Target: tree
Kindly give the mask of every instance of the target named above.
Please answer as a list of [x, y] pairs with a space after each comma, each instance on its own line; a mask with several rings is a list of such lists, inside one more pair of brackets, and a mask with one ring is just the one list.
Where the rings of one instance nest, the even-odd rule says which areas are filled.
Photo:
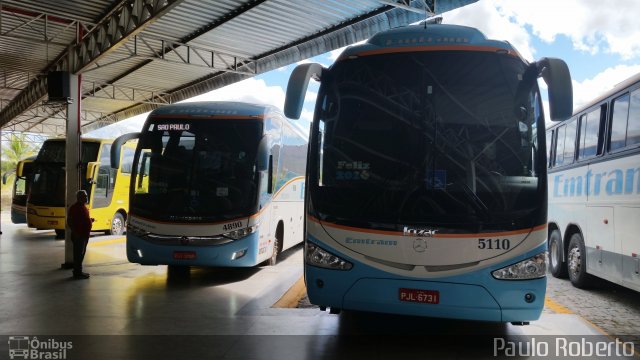
[[3, 173], [9, 170], [14, 169], [18, 161], [35, 154], [36, 148], [33, 144], [29, 142], [25, 134], [19, 134], [11, 133], [7, 143], [3, 142], [2, 147], [2, 171]]

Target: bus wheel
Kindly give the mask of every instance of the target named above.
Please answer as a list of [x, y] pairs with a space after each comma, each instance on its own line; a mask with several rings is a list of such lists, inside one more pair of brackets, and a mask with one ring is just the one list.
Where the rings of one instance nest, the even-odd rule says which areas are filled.
[[267, 261], [267, 265], [270, 266], [275, 266], [277, 263], [277, 256], [279, 252], [279, 244], [280, 240], [277, 235], [276, 237], [274, 237], [273, 251], [272, 255]]
[[549, 271], [554, 277], [559, 278], [566, 278], [568, 274], [567, 270], [566, 263], [562, 261], [562, 256], [563, 248], [561, 244], [561, 236], [560, 231], [556, 229], [552, 231], [549, 237]]
[[55, 238], [58, 239], [64, 239], [65, 237], [65, 230], [63, 229], [55, 229], [55, 234], [56, 234]]
[[578, 288], [588, 288], [592, 282], [592, 276], [586, 272], [586, 254], [584, 242], [581, 234], [577, 233], [571, 236], [567, 258], [568, 272], [571, 283]]
[[117, 212], [114, 216], [111, 222], [111, 227], [109, 231], [108, 230], [109, 235], [121, 235], [124, 233], [125, 223], [123, 215], [121, 213]]

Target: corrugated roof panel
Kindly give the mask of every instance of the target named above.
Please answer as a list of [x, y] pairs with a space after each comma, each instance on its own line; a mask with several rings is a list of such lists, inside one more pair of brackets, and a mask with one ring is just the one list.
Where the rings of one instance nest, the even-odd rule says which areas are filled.
[[[111, 112], [107, 123], [117, 116], [122, 118], [150, 110], [157, 105], [137, 102], [139, 93], [149, 91], [164, 93], [171, 92], [173, 101], [185, 99], [241, 80], [251, 75], [232, 72], [220, 72], [220, 66], [231, 67], [249, 60], [251, 66], [240, 69], [260, 73], [362, 40], [381, 30], [414, 21], [421, 16], [398, 9], [379, 15], [391, 8], [376, 0], [184, 0], [167, 12], [147, 24], [137, 38], [131, 37], [118, 47], [107, 51], [92, 65], [86, 68], [82, 74], [84, 94], [89, 95], [104, 86], [100, 96], [109, 91], [121, 93], [109, 99], [87, 98], [82, 103], [83, 109]], [[31, 0], [0, 0], [2, 8], [0, 34], [15, 28], [8, 36], [0, 37], [0, 68], [39, 74], [74, 43], [76, 29], [73, 20], [96, 24], [108, 13], [128, 0], [59, 0], [53, 1]], [[8, 121], [7, 126], [35, 131], [59, 131], [58, 117], [47, 119], [47, 112], [34, 112], [29, 110], [11, 120], [7, 118], [27, 106], [38, 106], [32, 97], [17, 97], [17, 90], [27, 86], [28, 80], [18, 79], [12, 82], [15, 86], [0, 87], [0, 96], [11, 99], [26, 98], [30, 103], [20, 102], [13, 109], [2, 113], [2, 121]], [[187, 43], [191, 48], [180, 46], [174, 50], [166, 51], [163, 60], [157, 58], [162, 51], [162, 40]], [[54, 42], [44, 43], [44, 19], [38, 18], [43, 12], [53, 16], [47, 22], [47, 38]], [[31, 93], [41, 96], [44, 82], [39, 81], [36, 89], [30, 86]], [[210, 69], [212, 52], [218, 70]], [[26, 122], [24, 126], [17, 125], [21, 120]], [[2, 108], [8, 109], [5, 100]]]
[[88, 22], [95, 22], [110, 8], [117, 2], [108, 0], [57, 0], [53, 1], [31, 0], [3, 0], [1, 4], [5, 7], [14, 7], [22, 9], [27, 9], [36, 12], [42, 12], [67, 18]]

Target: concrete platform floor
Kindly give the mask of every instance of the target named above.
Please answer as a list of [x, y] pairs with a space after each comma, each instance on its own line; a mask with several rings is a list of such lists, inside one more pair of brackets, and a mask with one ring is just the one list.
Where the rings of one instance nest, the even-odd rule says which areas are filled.
[[[523, 327], [491, 323], [456, 321], [352, 312], [333, 315], [313, 309], [277, 308], [272, 307], [302, 275], [302, 252], [299, 247], [284, 253], [277, 266], [244, 269], [195, 268], [186, 276], [172, 276], [165, 266], [140, 266], [126, 261], [124, 237], [95, 236], [91, 238], [84, 264], [91, 277], [87, 280], [72, 280], [70, 270], [59, 269], [64, 260], [64, 241], [54, 239], [52, 231], [32, 231], [24, 226], [2, 222], [0, 241], [0, 358], [53, 358], [80, 359], [350, 359], [440, 358], [444, 359], [509, 358], [509, 344], [540, 346], [541, 342], [548, 343], [550, 354], [528, 354], [535, 358], [553, 358], [557, 339], [589, 343], [614, 341], [576, 315], [545, 312], [540, 320]], [[34, 357], [19, 357], [26, 346]]]

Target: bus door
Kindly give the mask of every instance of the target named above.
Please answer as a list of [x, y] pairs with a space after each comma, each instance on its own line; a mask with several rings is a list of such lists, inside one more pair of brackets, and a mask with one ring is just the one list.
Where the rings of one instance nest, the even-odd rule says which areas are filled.
[[88, 177], [92, 182], [91, 186], [90, 203], [91, 215], [95, 220], [93, 228], [97, 229], [110, 229], [114, 209], [110, 208], [113, 196], [117, 173], [117, 169], [110, 168], [110, 152], [111, 144], [102, 144], [98, 164], [88, 166]]

